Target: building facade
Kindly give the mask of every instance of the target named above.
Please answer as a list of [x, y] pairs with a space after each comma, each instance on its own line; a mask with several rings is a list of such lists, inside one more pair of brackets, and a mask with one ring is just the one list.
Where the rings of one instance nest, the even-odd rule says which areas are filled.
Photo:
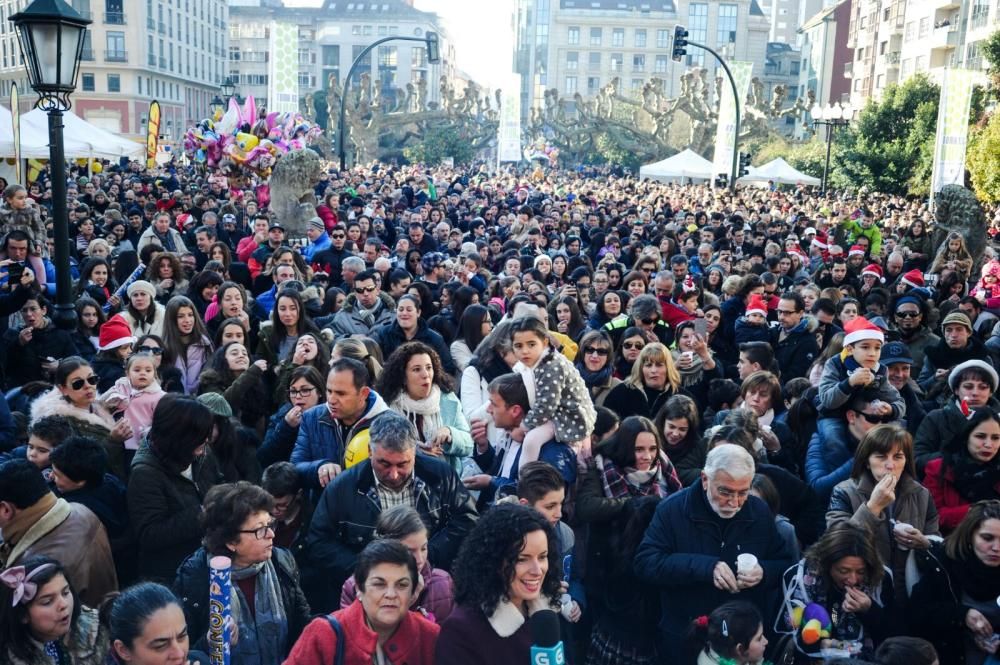
[[[161, 106], [160, 134], [168, 141], [179, 141], [187, 126], [208, 114], [211, 99], [216, 95], [225, 70], [227, 7], [226, 0], [67, 0], [77, 11], [92, 21], [86, 36], [77, 89], [71, 96], [74, 112], [86, 120], [105, 129], [136, 138], [145, 136], [150, 102], [158, 100]], [[17, 82], [23, 112], [30, 110], [35, 100], [28, 83], [16, 36], [9, 18], [29, 4], [29, 0], [0, 0], [0, 103], [9, 104], [11, 82]]]
[[[300, 97], [320, 90], [327, 91], [331, 81], [341, 85], [356, 57], [373, 41], [392, 36], [414, 38], [421, 41], [398, 41], [379, 46], [365, 56], [352, 78], [351, 85], [358, 85], [363, 72], [369, 73], [372, 83], [379, 82], [381, 98], [390, 106], [396, 101], [397, 91], [421, 79], [427, 82], [427, 101], [435, 102], [440, 100], [439, 80], [443, 74], [453, 78], [456, 74], [454, 47], [436, 14], [417, 10], [410, 0], [381, 0], [377, 2], [345, 2], [341, 0], [327, 0], [318, 8], [284, 7], [281, 0], [230, 0], [230, 13], [227, 73], [243, 96], [253, 95], [259, 106], [267, 106], [270, 87], [271, 31], [277, 24], [293, 24], [298, 32], [298, 88]], [[428, 62], [424, 40], [428, 31], [438, 32], [441, 62], [433, 65]]]
[[680, 77], [689, 67], [707, 67], [713, 75], [717, 67], [715, 59], [700, 48], [689, 47], [687, 56], [679, 63], [671, 60], [674, 26], [684, 25], [689, 32], [689, 39], [715, 49], [728, 59], [754, 62], [754, 75], [763, 75], [769, 28], [768, 22], [757, 0], [734, 0], [726, 2], [698, 2], [686, 0], [517, 0], [514, 18], [515, 36], [514, 71], [521, 75], [521, 109], [525, 116], [543, 101], [545, 89], [557, 89], [561, 97], [571, 98], [578, 93], [585, 99], [593, 97], [605, 86], [617, 79], [619, 93], [626, 96], [638, 94], [644, 83], [653, 78], [663, 79], [667, 96], [680, 95]]
[[848, 101], [851, 93], [851, 77], [853, 73], [853, 52], [849, 46], [849, 28], [854, 0], [842, 0], [838, 3], [824, 9], [806, 21], [799, 30], [802, 39], [801, 60], [799, 71], [799, 96], [807, 96], [811, 92], [815, 97], [816, 102], [824, 106], [832, 103]]
[[822, 9], [834, 3], [829, 0], [771, 0], [768, 7], [762, 7], [770, 22], [769, 41], [793, 46], [801, 47], [801, 35], [798, 31], [803, 24]]

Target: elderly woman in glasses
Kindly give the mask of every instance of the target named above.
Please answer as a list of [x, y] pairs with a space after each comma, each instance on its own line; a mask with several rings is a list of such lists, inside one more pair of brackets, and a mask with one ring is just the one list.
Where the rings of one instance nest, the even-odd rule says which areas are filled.
[[298, 582], [298, 570], [293, 556], [286, 550], [274, 547], [273, 498], [264, 489], [243, 481], [215, 486], [207, 493], [200, 519], [204, 533], [203, 546], [183, 562], [177, 572], [174, 590], [182, 602], [191, 641], [206, 647], [209, 628], [209, 606], [210, 560], [218, 555], [231, 559], [233, 621], [236, 628], [232, 646], [232, 662], [265, 665], [282, 662], [309, 620], [310, 609]]
[[603, 406], [604, 402], [608, 395], [621, 381], [613, 375], [615, 364], [611, 338], [605, 331], [592, 330], [584, 334], [580, 341], [580, 349], [575, 362], [575, 366], [583, 378], [595, 406]]
[[127, 420], [123, 419], [116, 423], [110, 413], [101, 406], [97, 399], [99, 378], [89, 363], [81, 357], [73, 355], [58, 361], [53, 379], [56, 386], [31, 403], [31, 424], [47, 416], [62, 416], [68, 418], [77, 434], [90, 437], [103, 443], [108, 453], [110, 468], [119, 478], [124, 478], [124, 442], [132, 436], [133, 432]]

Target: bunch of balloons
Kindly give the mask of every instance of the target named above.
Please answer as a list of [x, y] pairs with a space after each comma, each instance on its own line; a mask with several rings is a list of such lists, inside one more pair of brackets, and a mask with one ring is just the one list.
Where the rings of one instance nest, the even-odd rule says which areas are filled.
[[229, 175], [254, 175], [267, 179], [280, 156], [291, 150], [304, 148], [316, 142], [322, 134], [322, 129], [298, 113], [258, 112], [253, 98], [249, 96], [242, 108], [231, 98], [225, 115], [219, 110], [213, 118], [205, 119], [196, 126], [188, 128], [184, 141], [184, 150], [188, 158]]

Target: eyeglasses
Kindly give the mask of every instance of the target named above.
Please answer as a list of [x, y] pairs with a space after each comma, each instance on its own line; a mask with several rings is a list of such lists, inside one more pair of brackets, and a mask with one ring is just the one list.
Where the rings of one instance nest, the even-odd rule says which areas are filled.
[[655, 318], [650, 318], [642, 319], [641, 322], [646, 325], [652, 325], [658, 322], [659, 320], [660, 319], [653, 317]]
[[883, 416], [870, 414], [863, 412], [856, 412], [861, 416], [869, 423], [874, 424], [886, 424], [894, 422], [897, 419], [891, 414]]
[[290, 397], [297, 397], [301, 396], [304, 397], [309, 395], [315, 392], [317, 388], [309, 386], [311, 387], [304, 387], [300, 389], [289, 388], [288, 393]]
[[630, 350], [640, 350], [644, 348], [645, 344], [641, 342], [623, 342], [623, 349]]
[[720, 496], [727, 499], [737, 498], [738, 499], [744, 500], [748, 498], [750, 494], [750, 490], [737, 491], [724, 487], [716, 487], [716, 493]]
[[918, 311], [897, 311], [894, 315], [898, 318], [916, 318], [921, 316], [921, 313]]
[[340, 233], [338, 234], [334, 233], [336, 234], [331, 234], [331, 238], [334, 239], [342, 239], [346, 238], [346, 234]]
[[377, 287], [373, 286], [367, 287], [356, 287], [356, 292], [364, 294], [365, 293], [373, 293], [377, 291]]
[[589, 355], [608, 356], [610, 352], [609, 349], [604, 348], [592, 347], [587, 347], [583, 349], [585, 355]]
[[779, 316], [782, 315], [793, 315], [799, 312], [797, 311], [799, 310], [787, 310], [777, 309], [776, 311]]
[[136, 351], [138, 353], [145, 353], [155, 355], [162, 355], [163, 349], [159, 347], [140, 346]]
[[244, 533], [253, 534], [257, 540], [262, 540], [266, 538], [269, 531], [273, 537], [275, 533], [275, 529], [278, 521], [273, 520], [265, 525], [255, 529], [243, 530], [237, 531], [240, 533]]
[[99, 382], [99, 378], [96, 374], [88, 376], [86, 379], [81, 378], [75, 380], [70, 383], [70, 387], [74, 390], [79, 390], [83, 388], [86, 383], [92, 386], [97, 386]]

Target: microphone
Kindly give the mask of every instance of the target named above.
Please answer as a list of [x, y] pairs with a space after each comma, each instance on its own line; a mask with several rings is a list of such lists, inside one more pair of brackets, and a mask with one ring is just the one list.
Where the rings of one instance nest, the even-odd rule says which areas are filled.
[[558, 614], [551, 610], [545, 609], [537, 612], [530, 617], [529, 622], [532, 634], [533, 644], [531, 648], [531, 665], [566, 665], [564, 645], [560, 638], [560, 627]]

